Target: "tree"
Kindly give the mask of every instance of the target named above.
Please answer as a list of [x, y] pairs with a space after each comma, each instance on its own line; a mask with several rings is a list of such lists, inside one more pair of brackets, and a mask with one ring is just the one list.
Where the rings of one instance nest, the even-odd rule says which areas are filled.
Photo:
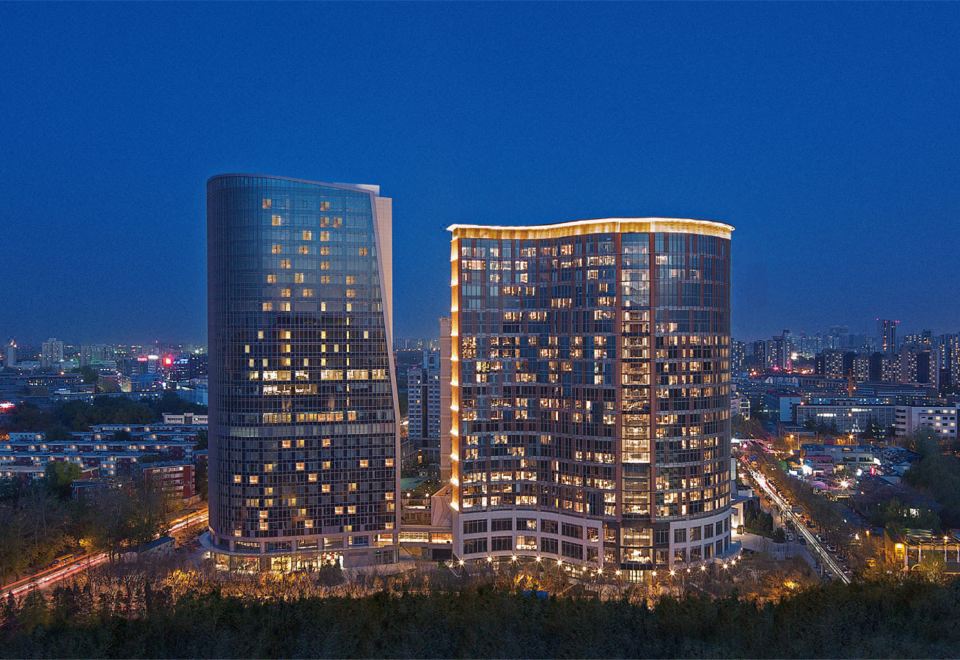
[[208, 465], [207, 461], [197, 461], [194, 466], [195, 490], [203, 501], [207, 501], [208, 497]]
[[67, 461], [50, 461], [45, 468], [44, 485], [49, 493], [61, 499], [69, 498], [71, 494], [71, 486], [72, 482], [80, 478], [82, 474], [80, 466], [75, 463]]
[[91, 366], [87, 365], [73, 369], [73, 372], [81, 374], [83, 383], [88, 384], [96, 384], [99, 379], [99, 373]]

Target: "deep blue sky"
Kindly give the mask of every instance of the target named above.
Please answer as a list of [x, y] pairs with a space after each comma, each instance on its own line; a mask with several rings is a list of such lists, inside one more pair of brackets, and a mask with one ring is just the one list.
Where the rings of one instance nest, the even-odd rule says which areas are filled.
[[960, 330], [960, 259], [960, 4], [736, 4], [234, 5], [218, 4], [1, 5], [0, 10], [0, 276], [0, 336], [36, 341], [50, 335], [72, 340], [201, 340], [205, 335], [204, 181], [215, 172], [253, 171], [323, 180], [378, 183], [394, 203], [396, 329], [399, 336], [433, 334], [448, 301], [447, 225], [457, 222], [530, 224], [617, 215], [670, 215], [719, 219], [734, 224], [734, 334], [747, 339], [788, 328], [813, 331], [838, 322], [871, 332], [877, 315], [901, 319], [904, 329]]

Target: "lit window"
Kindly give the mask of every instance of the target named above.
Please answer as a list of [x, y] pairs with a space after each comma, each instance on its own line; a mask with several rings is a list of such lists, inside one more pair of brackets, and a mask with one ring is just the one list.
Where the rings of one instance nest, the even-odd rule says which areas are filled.
[[283, 269], [290, 269], [291, 267], [291, 263], [290, 259], [281, 259], [280, 262], [280, 268]]
[[309, 241], [307, 240], [312, 240], [313, 236], [312, 235], [312, 231], [308, 230], [304, 230], [303, 232], [302, 230], [302, 240]]
[[262, 208], [265, 209], [270, 209], [272, 206], [272, 199], [268, 198], [263, 198], [262, 201]]
[[303, 283], [304, 281], [304, 274], [302, 273], [295, 273], [294, 276], [294, 282], [297, 283]]
[[272, 247], [272, 254], [281, 254], [283, 250], [283, 248], [281, 244], [273, 244]]
[[305, 470], [305, 462], [297, 462], [295, 466], [295, 467], [297, 471], [301, 471]]
[[288, 298], [291, 296], [291, 289], [287, 288], [282, 288], [281, 291], [281, 297]]
[[274, 274], [267, 274], [266, 277], [266, 282], [269, 284], [275, 284], [277, 280], [276, 275]]
[[281, 216], [277, 215], [273, 215], [272, 218], [272, 225], [275, 226], [281, 226], [282, 224], [282, 220]]
[[314, 290], [311, 288], [304, 288], [302, 291], [302, 296], [306, 298], [310, 298], [314, 297]]
[[368, 468], [369, 466], [369, 460], [367, 459], [361, 459], [359, 462], [359, 467], [362, 468]]
[[363, 257], [368, 256], [368, 248], [366, 247], [360, 247], [358, 251], [359, 256]]
[[268, 312], [273, 310], [273, 306], [272, 302], [265, 302], [263, 303], [262, 304], [262, 311]]

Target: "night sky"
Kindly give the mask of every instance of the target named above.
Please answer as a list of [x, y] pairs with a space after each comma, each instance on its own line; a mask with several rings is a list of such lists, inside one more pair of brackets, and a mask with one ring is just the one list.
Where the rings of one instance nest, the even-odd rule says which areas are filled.
[[1, 5], [0, 14], [0, 254], [0, 336], [35, 342], [51, 335], [76, 342], [205, 339], [205, 180], [219, 172], [258, 172], [328, 181], [376, 183], [393, 199], [396, 335], [432, 335], [449, 302], [447, 226], [453, 223], [533, 224], [594, 217], [659, 215], [715, 219], [734, 224], [734, 336], [746, 338], [846, 324], [854, 331], [874, 331], [878, 315], [902, 320], [902, 330], [960, 331], [960, 230], [960, 4], [953, 4], [393, 5], [214, 5]]

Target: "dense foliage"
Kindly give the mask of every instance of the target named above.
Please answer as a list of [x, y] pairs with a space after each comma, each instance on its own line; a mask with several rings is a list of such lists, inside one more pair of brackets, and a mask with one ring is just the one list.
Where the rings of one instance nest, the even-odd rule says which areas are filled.
[[918, 440], [915, 447], [921, 455], [920, 459], [914, 463], [904, 476], [904, 480], [912, 486], [929, 491], [941, 507], [940, 516], [944, 526], [950, 528], [960, 527], [960, 458], [943, 452], [936, 440], [926, 437]]
[[[909, 581], [905, 583], [834, 584], [803, 591], [776, 604], [761, 606], [734, 598], [719, 600], [692, 596], [678, 601], [667, 597], [650, 609], [623, 601], [556, 597], [544, 601], [510, 592], [482, 588], [425, 595], [378, 595], [362, 598], [304, 598], [284, 602], [231, 598], [217, 594], [187, 595], [175, 600], [164, 590], [122, 594], [116, 601], [87, 602], [90, 596], [78, 588], [58, 588], [49, 600], [34, 594], [19, 605], [8, 603], [5, 608], [0, 657], [687, 657], [955, 657], [960, 649], [960, 627], [949, 624], [960, 616], [960, 586]], [[132, 617], [125, 613], [133, 599], [143, 601], [145, 614]]]
[[164, 529], [175, 506], [156, 492], [148, 489], [142, 484], [123, 482], [81, 501], [73, 500], [70, 495], [70, 482], [75, 474], [70, 472], [73, 464], [58, 462], [50, 464], [44, 479], [32, 483], [16, 480], [0, 480], [0, 584], [5, 584], [35, 570], [49, 565], [60, 555], [94, 550], [113, 551], [123, 547], [149, 542]]
[[47, 434], [48, 439], [62, 439], [68, 437], [71, 431], [88, 431], [93, 424], [145, 424], [159, 421], [164, 413], [181, 414], [187, 412], [206, 413], [206, 408], [180, 399], [173, 391], [166, 391], [157, 399], [134, 400], [124, 397], [102, 396], [95, 397], [92, 403], [73, 401], [61, 403], [47, 411], [29, 403], [20, 404], [13, 411], [7, 424], [9, 430], [42, 432]]

